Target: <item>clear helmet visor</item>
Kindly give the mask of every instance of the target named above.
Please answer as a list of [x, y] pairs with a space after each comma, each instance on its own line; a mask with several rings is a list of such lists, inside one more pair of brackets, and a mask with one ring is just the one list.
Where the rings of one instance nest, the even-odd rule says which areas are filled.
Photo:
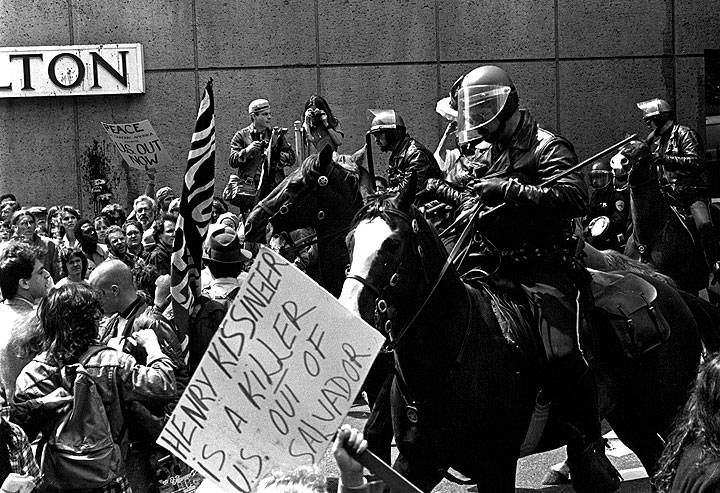
[[460, 144], [483, 138], [490, 132], [489, 125], [497, 120], [498, 115], [506, 104], [512, 89], [508, 86], [488, 85], [470, 85], [461, 87], [458, 92], [458, 140]]
[[644, 120], [666, 112], [670, 112], [671, 108], [668, 102], [662, 99], [658, 98], [653, 99], [636, 103], [636, 106], [642, 111]]
[[612, 171], [604, 170], [592, 170], [590, 173], [590, 182], [591, 186], [595, 189], [603, 189], [607, 187], [611, 182], [613, 178], [613, 174]]

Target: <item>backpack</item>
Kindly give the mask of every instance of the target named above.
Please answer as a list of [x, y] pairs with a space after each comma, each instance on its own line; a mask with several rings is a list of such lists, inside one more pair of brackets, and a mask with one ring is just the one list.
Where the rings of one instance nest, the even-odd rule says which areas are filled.
[[84, 366], [92, 356], [108, 348], [104, 346], [93, 346], [79, 358], [79, 363], [65, 366], [60, 369], [63, 385], [73, 396], [72, 406], [54, 427], [43, 450], [41, 462], [41, 469], [47, 482], [54, 487], [60, 489], [98, 488], [109, 484], [120, 475], [123, 465], [120, 447], [113, 439], [111, 428], [97, 385]]

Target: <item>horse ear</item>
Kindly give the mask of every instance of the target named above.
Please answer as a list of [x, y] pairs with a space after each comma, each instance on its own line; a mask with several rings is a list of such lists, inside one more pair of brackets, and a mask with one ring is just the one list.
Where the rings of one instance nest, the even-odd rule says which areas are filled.
[[330, 145], [325, 145], [320, 152], [318, 158], [318, 170], [325, 175], [324, 171], [328, 169], [328, 167], [332, 164], [333, 158], [333, 151]]
[[413, 171], [404, 178], [399, 187], [399, 193], [397, 199], [397, 209], [404, 211], [409, 211], [410, 205], [414, 202], [417, 184], [417, 175], [415, 171]]
[[363, 146], [352, 154], [351, 159], [357, 166], [362, 166], [365, 160], [366, 154], [366, 150], [365, 146]]

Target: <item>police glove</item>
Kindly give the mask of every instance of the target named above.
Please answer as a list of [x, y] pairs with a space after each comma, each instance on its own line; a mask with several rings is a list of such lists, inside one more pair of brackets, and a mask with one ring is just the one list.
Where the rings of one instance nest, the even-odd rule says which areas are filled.
[[658, 167], [667, 165], [663, 156], [658, 153], [652, 153], [650, 156], [651, 164], [654, 166], [658, 166]]
[[479, 196], [483, 203], [489, 206], [495, 206], [505, 202], [506, 196], [511, 186], [511, 181], [503, 178], [492, 178], [488, 179], [483, 179], [473, 183], [472, 187], [475, 193]]
[[423, 198], [428, 200], [433, 199], [455, 206], [458, 206], [464, 199], [462, 191], [455, 188], [449, 183], [443, 180], [435, 178], [429, 178], [426, 183], [425, 189], [421, 193]]

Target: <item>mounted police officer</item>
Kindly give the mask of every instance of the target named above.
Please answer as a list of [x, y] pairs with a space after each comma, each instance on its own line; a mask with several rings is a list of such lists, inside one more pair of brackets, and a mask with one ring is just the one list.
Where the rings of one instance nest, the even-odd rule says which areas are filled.
[[401, 183], [402, 179], [414, 171], [417, 176], [419, 189], [425, 186], [427, 179], [442, 177], [442, 173], [431, 151], [408, 134], [403, 118], [395, 110], [378, 110], [372, 112], [374, 116], [370, 128], [369, 133], [373, 135], [376, 143], [382, 152], [390, 152], [387, 174], [389, 187], [396, 187]]
[[622, 177], [617, 181], [608, 160], [604, 159], [595, 162], [591, 165], [590, 178], [590, 199], [588, 213], [583, 225], [589, 228], [587, 241], [597, 249], [613, 249], [622, 253], [631, 226], [629, 190], [626, 183], [620, 183]]
[[437, 198], [462, 203], [465, 209], [479, 200], [484, 208], [505, 204], [503, 209], [481, 220], [476, 227], [480, 243], [472, 257], [481, 265], [486, 258], [494, 260], [494, 267], [482, 266], [484, 271], [493, 274], [487, 279], [506, 291], [517, 303], [530, 308], [543, 333], [551, 335], [543, 340], [547, 361], [543, 388], [553, 401], [560, 404], [559, 409], [571, 409], [561, 418], [567, 425], [569, 462], [576, 491], [615, 491], [619, 486], [619, 476], [605, 455], [598, 415], [595, 382], [580, 351], [576, 333], [576, 314], [587, 287], [587, 274], [574, 257], [578, 242], [573, 236], [573, 219], [586, 215], [588, 199], [587, 187], [580, 172], [573, 172], [547, 186], [543, 182], [576, 165], [578, 161], [572, 145], [566, 140], [540, 127], [528, 111], [520, 109], [517, 90], [505, 71], [496, 66], [481, 66], [468, 73], [458, 87], [458, 142], [460, 146], [474, 146], [475, 154], [467, 159], [470, 172], [464, 182], [454, 183], [431, 180], [426, 189]]
[[704, 167], [704, 154], [702, 142], [697, 132], [689, 127], [676, 123], [674, 112], [668, 102], [662, 99], [657, 98], [637, 103], [637, 107], [643, 112], [642, 119], [652, 130], [646, 139], [660, 178], [661, 184], [671, 197], [690, 210], [702, 245], [707, 262], [716, 278], [720, 275], [720, 253], [718, 249], [717, 239], [709, 210], [709, 178]]

